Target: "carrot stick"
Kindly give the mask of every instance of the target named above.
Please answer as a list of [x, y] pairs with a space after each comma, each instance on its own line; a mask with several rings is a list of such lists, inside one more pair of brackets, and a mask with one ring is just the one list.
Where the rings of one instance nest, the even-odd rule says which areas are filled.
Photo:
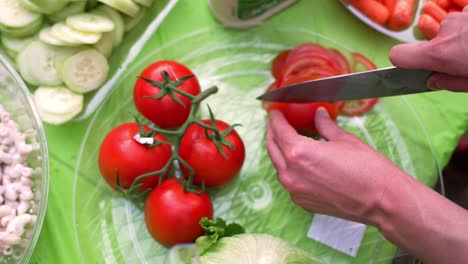
[[384, 25], [388, 19], [390, 14], [386, 7], [381, 3], [375, 0], [350, 0], [349, 2], [355, 7], [377, 24]]
[[452, 8], [453, 4], [451, 0], [430, 0], [428, 1], [433, 2], [435, 3], [443, 9], [447, 11], [451, 8]]
[[412, 21], [412, 15], [414, 4], [414, 0], [396, 0], [395, 6], [393, 11], [389, 18], [388, 25], [389, 28], [395, 30], [400, 30], [406, 28], [410, 26]]
[[445, 17], [447, 14], [448, 13], [434, 2], [427, 2], [423, 5], [422, 10], [423, 12], [433, 17], [436, 21], [440, 23]]
[[390, 13], [394, 13], [393, 12], [395, 6], [396, 0], [383, 0], [384, 5], [386, 6]]
[[418, 25], [417, 25], [420, 31], [424, 34], [427, 39], [431, 39], [437, 36], [438, 30], [439, 32], [440, 25], [434, 18], [427, 14], [422, 14], [419, 19], [418, 21]]
[[468, 0], [452, 0], [452, 2], [453, 2], [457, 5], [461, 7], [463, 7], [468, 6]]

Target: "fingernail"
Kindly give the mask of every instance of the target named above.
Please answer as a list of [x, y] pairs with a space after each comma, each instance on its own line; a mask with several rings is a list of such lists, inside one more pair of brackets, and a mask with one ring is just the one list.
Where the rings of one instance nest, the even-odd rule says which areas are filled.
[[318, 107], [316, 111], [318, 115], [326, 116], [329, 117], [329, 114], [327, 110], [322, 106], [321, 106], [319, 107]]

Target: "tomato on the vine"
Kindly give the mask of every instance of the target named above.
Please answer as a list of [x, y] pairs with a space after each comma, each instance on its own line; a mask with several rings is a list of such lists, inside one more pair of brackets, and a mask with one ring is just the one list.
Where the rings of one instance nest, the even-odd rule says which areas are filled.
[[[276, 102], [272, 103], [268, 103], [266, 106], [267, 111], [277, 110], [281, 111], [291, 126], [295, 128], [299, 133], [306, 134], [316, 134], [315, 123], [315, 112], [320, 106], [325, 107], [329, 114], [332, 119], [335, 120], [338, 114], [338, 109], [339, 105], [332, 103], [323, 102], [305, 103], [281, 103]], [[321, 75], [297, 75], [288, 79], [284, 85], [287, 85], [301, 82], [309, 80], [317, 79]], [[271, 88], [275, 90], [275, 87]]]
[[196, 96], [201, 92], [199, 82], [190, 69], [180, 63], [173, 61], [166, 60], [154, 63], [147, 67], [141, 74], [140, 78], [138, 78], [135, 84], [133, 96], [134, 102], [138, 111], [144, 116], [155, 124], [163, 128], [174, 128], [182, 125], [187, 119], [191, 109], [191, 102], [188, 97], [175, 90], [175, 88], [186, 94]]
[[[100, 147], [98, 161], [100, 171], [102, 176], [105, 180], [112, 188], [117, 189], [116, 183], [118, 174], [120, 187], [128, 189], [136, 178], [140, 175], [161, 170], [169, 160], [172, 154], [172, 150], [170, 145], [162, 142], [167, 142], [167, 138], [159, 134], [153, 136], [155, 143], [161, 143], [153, 146], [141, 143], [136, 140], [134, 136], [141, 133], [137, 123], [124, 123], [116, 127], [107, 134]], [[152, 177], [146, 178], [141, 181], [143, 185], [138, 191], [143, 191], [153, 187], [158, 184], [160, 174]], [[150, 131], [149, 127], [143, 126], [145, 132]]]
[[165, 181], [158, 187], [151, 191], [146, 201], [144, 210], [146, 226], [152, 237], [161, 244], [166, 247], [171, 247], [176, 244], [194, 242], [197, 238], [203, 234], [203, 230], [199, 223], [202, 217], [213, 218], [213, 207], [211, 199], [206, 192], [197, 193], [187, 190], [176, 179], [172, 178]]
[[[245, 148], [242, 139], [232, 127], [220, 120], [215, 120], [216, 127], [219, 133], [214, 132], [196, 124], [192, 125], [188, 128], [181, 141], [179, 151], [180, 157], [194, 170], [194, 183], [199, 184], [203, 181], [206, 186], [213, 187], [218, 187], [224, 185], [233, 179], [239, 172], [243, 164], [245, 157]], [[201, 120], [201, 122], [209, 126], [213, 126], [212, 120]], [[189, 170], [184, 166], [180, 166], [186, 176], [189, 176]]]

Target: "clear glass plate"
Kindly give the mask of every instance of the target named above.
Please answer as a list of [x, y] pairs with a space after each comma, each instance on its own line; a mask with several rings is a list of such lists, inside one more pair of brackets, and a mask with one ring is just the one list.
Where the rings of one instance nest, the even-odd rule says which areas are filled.
[[[142, 202], [132, 203], [113, 191], [102, 179], [98, 170], [97, 157], [99, 146], [109, 130], [124, 122], [132, 121], [132, 113], [136, 113], [132, 97], [132, 91], [136, 78], [143, 69], [155, 61], [165, 59], [177, 60], [189, 66], [199, 78], [204, 89], [216, 84], [220, 91], [206, 100], [218, 117], [229, 123], [242, 123], [242, 127], [236, 128], [246, 144], [246, 161], [240, 174], [233, 182], [218, 190], [210, 191], [214, 202], [216, 216], [241, 223], [251, 233], [268, 233], [285, 239], [331, 263], [390, 263], [397, 249], [386, 241], [375, 228], [367, 226], [362, 244], [356, 257], [345, 255], [307, 237], [307, 233], [312, 221], [312, 216], [291, 202], [288, 194], [279, 184], [264, 146], [266, 115], [255, 98], [263, 92], [273, 79], [270, 73], [270, 62], [280, 51], [308, 41], [335, 48], [349, 56], [350, 49], [319, 34], [304, 29], [272, 24], [266, 24], [258, 27], [242, 31], [231, 30], [223, 27], [213, 27], [194, 32], [166, 44], [135, 61], [119, 78], [115, 85], [91, 119], [79, 153], [72, 194], [74, 235], [83, 262], [116, 263], [161, 263], [167, 251], [153, 240], [146, 229], [143, 217]], [[347, 118], [341, 117], [337, 120], [341, 126], [359, 136], [366, 142], [391, 159], [403, 169], [425, 184], [433, 185], [441, 174], [427, 133], [417, 113], [405, 96], [382, 99], [371, 112], [361, 117]], [[202, 106], [202, 116], [207, 117], [206, 106]]]
[[26, 136], [26, 142], [37, 147], [30, 154], [28, 161], [28, 166], [34, 169], [35, 173], [31, 178], [33, 182], [33, 191], [34, 195], [29, 213], [37, 215], [37, 220], [34, 226], [26, 229], [19, 244], [13, 247], [13, 253], [9, 256], [0, 256], [0, 263], [28, 263], [33, 252], [41, 231], [47, 207], [47, 203], [49, 186], [49, 165], [47, 143], [44, 131], [43, 126], [33, 100], [25, 84], [8, 61], [2, 55], [0, 50], [0, 103], [7, 111], [11, 113], [11, 117], [18, 125], [20, 129]]

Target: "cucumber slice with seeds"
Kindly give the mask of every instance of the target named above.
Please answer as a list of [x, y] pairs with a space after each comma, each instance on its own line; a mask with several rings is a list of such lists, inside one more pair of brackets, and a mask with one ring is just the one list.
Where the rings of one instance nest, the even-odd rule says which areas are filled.
[[55, 67], [54, 60], [58, 52], [58, 49], [52, 46], [45, 44], [40, 41], [33, 41], [19, 54], [18, 59], [18, 65], [20, 69], [24, 69], [26, 75], [30, 74], [31, 80], [30, 84], [41, 85], [49, 85], [53, 86], [62, 84], [62, 80], [61, 80]]
[[78, 43], [85, 44], [94, 44], [98, 42], [102, 35], [101, 33], [84, 32], [73, 29], [69, 27], [63, 22], [59, 22], [52, 26], [51, 33], [57, 38], [67, 42], [78, 44]]
[[109, 32], [114, 30], [114, 24], [112, 20], [106, 17], [97, 14], [87, 13], [78, 14], [71, 16], [67, 17], [66, 21], [66, 25], [74, 29], [79, 31], [96, 33]]
[[83, 95], [75, 93], [65, 87], [39, 87], [34, 93], [34, 97], [41, 119], [45, 122], [51, 124], [62, 124], [70, 120], [83, 110]]
[[125, 14], [133, 17], [134, 16], [139, 12], [140, 8], [139, 6], [130, 0], [97, 0], [100, 2], [121, 12]]
[[62, 86], [53, 87], [47, 86], [40, 86], [34, 93], [34, 97], [36, 102], [43, 112], [46, 112], [52, 114], [67, 114], [71, 113], [76, 112], [77, 109], [81, 109], [83, 102], [83, 96], [79, 94], [73, 92], [66, 87]]
[[102, 54], [93, 49], [87, 49], [76, 54], [68, 58], [64, 63], [62, 71], [62, 77], [67, 86], [74, 91], [80, 93], [85, 93], [97, 89], [107, 78], [109, 67], [107, 60]]

